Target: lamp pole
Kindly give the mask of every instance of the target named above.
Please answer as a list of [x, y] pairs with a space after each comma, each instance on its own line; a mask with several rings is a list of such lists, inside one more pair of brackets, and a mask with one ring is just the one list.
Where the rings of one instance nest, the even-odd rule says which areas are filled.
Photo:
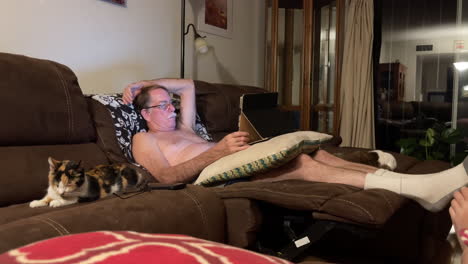
[[181, 0], [181, 28], [180, 32], [181, 36], [181, 41], [180, 60], [180, 78], [184, 78], [184, 67], [185, 47], [185, 36], [184, 32], [185, 28], [185, 0]]
[[196, 52], [201, 53], [206, 53], [208, 50], [208, 46], [207, 41], [203, 39], [207, 36], [201, 36], [197, 31], [193, 23], [188, 24], [186, 30], [185, 29], [185, 0], [181, 0], [181, 49], [180, 54], [181, 52], [180, 59], [180, 78], [184, 78], [185, 52], [185, 36], [189, 33], [190, 29], [191, 26], [192, 28], [195, 42]]

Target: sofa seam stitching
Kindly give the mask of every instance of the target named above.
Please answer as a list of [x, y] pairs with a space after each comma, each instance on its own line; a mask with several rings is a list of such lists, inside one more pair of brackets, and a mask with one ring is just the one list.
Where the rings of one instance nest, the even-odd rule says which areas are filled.
[[59, 229], [59, 228], [52, 223], [51, 223], [45, 219], [41, 217], [35, 217], [35, 219], [41, 222], [43, 222], [47, 224], [52, 227], [55, 231], [57, 231], [58, 234], [63, 235], [65, 234], [60, 230]]
[[[99, 129], [97, 129], [97, 125], [95, 121], [94, 122], [95, 126], [95, 130], [98, 135], [98, 142], [99, 140], [102, 144], [105, 151], [106, 157], [107, 157], [109, 161], [113, 162], [113, 159], [112, 159], [108, 156], [110, 152], [107, 145], [103, 139], [103, 138]], [[110, 112], [109, 109], [108, 111]]]
[[54, 67], [53, 66], [54, 70], [59, 78], [61, 82], [60, 82], [64, 90], [65, 94], [66, 101], [67, 107], [67, 112], [69, 116], [69, 120], [68, 124], [69, 128], [69, 139], [71, 142], [72, 135], [74, 134], [73, 131], [74, 123], [72, 109], [70, 103], [70, 97], [69, 93], [68, 88], [65, 84], [63, 77], [56, 67], [56, 65], [52, 63], [51, 63]]
[[353, 202], [343, 199], [339, 198], [335, 198], [334, 200], [341, 201], [348, 203], [360, 209], [366, 213], [367, 213], [367, 214], [372, 221], [375, 222], [375, 218], [371, 213], [361, 206]]
[[395, 210], [393, 206], [385, 194], [386, 193], [382, 193], [382, 195], [385, 200], [391, 209], [393, 213], [394, 211], [395, 213]]
[[196, 205], [202, 217], [202, 221], [204, 225], [204, 229], [205, 235], [209, 235], [207, 231], [207, 226], [206, 228], [207, 223], [205, 213], [204, 215], [204, 210], [202, 209], [200, 201], [191, 195], [187, 190], [183, 190], [183, 194], [184, 192]]
[[[326, 199], [328, 198], [328, 196], [324, 196], [305, 194], [293, 194], [280, 192], [280, 194], [282, 194], [293, 197], [317, 197], [325, 199], [328, 201], [335, 200], [339, 201], [343, 201], [349, 203], [365, 212], [369, 217], [371, 220], [375, 222], [375, 218], [371, 213], [361, 206], [353, 202], [339, 198], [335, 197], [330, 199]], [[261, 190], [261, 192], [266, 192], [278, 194], [278, 193], [276, 190], [275, 192], [268, 190]], [[248, 189], [258, 191], [257, 189], [249, 188], [243, 188], [243, 190], [241, 191], [250, 190]], [[230, 191], [230, 193], [234, 193], [237, 191]]]
[[50, 218], [46, 217], [41, 217], [42, 220], [45, 221], [56, 228], [60, 230], [60, 233], [61, 235], [65, 235], [67, 233], [66, 230], [64, 230], [62, 226], [59, 225], [55, 222], [53, 220], [52, 222]]
[[52, 222], [56, 224], [57, 225], [62, 228], [62, 229], [66, 234], [70, 234], [70, 232], [62, 225], [56, 221], [50, 218], [46, 217], [44, 218], [47, 219]]
[[[256, 188], [242, 188], [241, 192], [248, 191], [257, 191], [260, 193], [264, 192], [269, 193], [279, 194], [288, 196], [299, 197], [315, 197], [327, 199], [329, 196], [325, 196], [309, 194], [293, 194], [285, 192], [282, 192], [278, 190], [273, 191], [269, 190], [259, 190]], [[221, 190], [218, 192], [221, 196], [224, 193], [229, 194], [238, 193], [240, 192], [239, 190], [235, 190], [229, 191]]]

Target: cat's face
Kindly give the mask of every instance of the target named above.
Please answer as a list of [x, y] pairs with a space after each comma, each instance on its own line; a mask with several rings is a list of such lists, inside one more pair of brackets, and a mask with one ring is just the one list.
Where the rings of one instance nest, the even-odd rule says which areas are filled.
[[84, 183], [84, 170], [80, 166], [80, 164], [73, 161], [67, 160], [59, 161], [49, 157], [49, 184], [56, 192], [58, 194], [63, 197], [69, 197], [73, 196], [74, 192]]

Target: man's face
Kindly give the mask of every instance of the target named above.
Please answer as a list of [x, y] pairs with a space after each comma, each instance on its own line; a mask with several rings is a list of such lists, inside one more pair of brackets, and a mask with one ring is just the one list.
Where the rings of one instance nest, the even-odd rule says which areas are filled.
[[150, 102], [148, 106], [149, 108], [142, 110], [147, 112], [147, 118], [145, 118], [151, 125], [155, 129], [158, 131], [171, 131], [175, 130], [176, 126], [176, 115], [174, 106], [171, 103], [171, 98], [167, 92], [163, 89], [156, 89], [149, 92], [150, 96]]

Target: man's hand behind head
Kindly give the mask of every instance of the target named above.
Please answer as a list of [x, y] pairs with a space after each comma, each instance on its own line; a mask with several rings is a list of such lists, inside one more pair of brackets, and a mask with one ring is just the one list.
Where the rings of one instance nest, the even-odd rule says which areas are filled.
[[144, 83], [141, 81], [139, 82], [132, 83], [128, 85], [124, 88], [124, 89], [122, 97], [124, 103], [127, 104], [131, 104], [136, 96], [140, 93], [140, 89], [144, 87]]

